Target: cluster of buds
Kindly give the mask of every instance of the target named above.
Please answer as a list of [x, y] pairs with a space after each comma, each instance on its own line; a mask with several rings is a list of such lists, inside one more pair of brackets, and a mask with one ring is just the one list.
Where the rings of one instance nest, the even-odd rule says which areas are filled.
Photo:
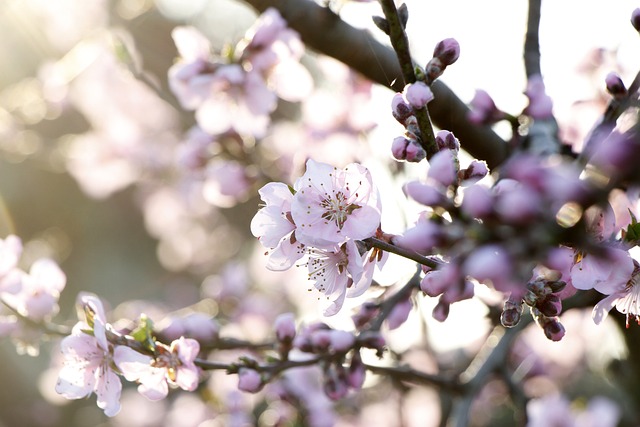
[[414, 114], [414, 110], [425, 108], [428, 102], [433, 101], [433, 94], [430, 88], [424, 82], [416, 82], [406, 86], [402, 94], [398, 93], [392, 98], [392, 114], [397, 121], [405, 127], [405, 134], [394, 139], [392, 145], [392, 155], [398, 160], [405, 160], [411, 162], [419, 162], [426, 158], [426, 153], [417, 121]]

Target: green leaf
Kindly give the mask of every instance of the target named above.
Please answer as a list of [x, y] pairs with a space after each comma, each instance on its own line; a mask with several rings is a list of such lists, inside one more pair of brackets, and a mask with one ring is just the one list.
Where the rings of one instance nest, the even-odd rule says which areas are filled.
[[141, 314], [138, 322], [138, 326], [132, 331], [130, 335], [137, 341], [141, 343], [144, 347], [152, 351], [155, 351], [155, 338], [153, 335], [153, 322], [145, 313]]

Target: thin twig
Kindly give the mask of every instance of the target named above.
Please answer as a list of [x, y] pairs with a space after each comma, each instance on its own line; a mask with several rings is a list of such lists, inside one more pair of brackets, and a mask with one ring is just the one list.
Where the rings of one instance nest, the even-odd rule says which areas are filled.
[[440, 267], [443, 263], [432, 258], [421, 255], [414, 251], [408, 250], [376, 238], [372, 237], [361, 241], [370, 247], [374, 247], [388, 252], [396, 254], [417, 262], [420, 264], [427, 266], [433, 269]]

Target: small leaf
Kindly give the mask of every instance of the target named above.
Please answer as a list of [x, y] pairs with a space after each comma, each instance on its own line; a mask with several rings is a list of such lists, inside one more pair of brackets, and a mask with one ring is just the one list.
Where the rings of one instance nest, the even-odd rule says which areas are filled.
[[384, 18], [379, 16], [371, 16], [374, 23], [379, 29], [385, 33], [385, 34], [390, 35], [390, 29], [388, 21]]
[[155, 351], [155, 338], [153, 335], [153, 321], [149, 319], [147, 315], [143, 313], [140, 317], [138, 325], [130, 334], [134, 339], [142, 344], [146, 348], [152, 351]]

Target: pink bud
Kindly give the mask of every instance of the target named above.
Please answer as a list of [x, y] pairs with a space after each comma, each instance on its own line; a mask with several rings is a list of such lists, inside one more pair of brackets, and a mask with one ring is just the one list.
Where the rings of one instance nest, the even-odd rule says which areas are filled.
[[348, 369], [348, 383], [351, 388], [356, 389], [361, 389], [363, 384], [366, 377], [366, 370], [365, 366], [362, 361], [359, 351], [356, 351], [353, 356], [350, 365]]
[[556, 342], [561, 340], [564, 336], [566, 332], [564, 327], [557, 318], [551, 318], [546, 321], [542, 327], [546, 337], [550, 340]]
[[620, 76], [615, 72], [611, 72], [605, 77], [605, 81], [606, 87], [608, 92], [616, 98], [620, 98], [623, 97], [627, 94], [627, 90]]
[[482, 219], [487, 217], [493, 212], [493, 197], [489, 189], [481, 185], [473, 185], [465, 189], [463, 201], [461, 206], [461, 210], [470, 217]]
[[495, 244], [489, 244], [475, 249], [466, 259], [463, 266], [465, 274], [483, 283], [488, 282], [495, 284], [508, 279], [512, 271], [512, 263], [506, 251], [502, 246]]
[[413, 111], [411, 107], [405, 100], [401, 93], [396, 93], [392, 100], [392, 114], [395, 119], [399, 122], [404, 125], [406, 120], [413, 115]]
[[535, 119], [547, 119], [552, 117], [553, 101], [546, 93], [542, 76], [538, 75], [534, 75], [529, 78], [525, 92], [525, 94], [529, 99], [529, 104], [525, 109], [525, 113]]
[[427, 103], [433, 100], [434, 96], [430, 88], [423, 82], [419, 81], [414, 83], [406, 85], [404, 89], [404, 96], [407, 101], [413, 108], [418, 109], [425, 107]]
[[349, 392], [347, 380], [348, 381], [347, 375], [344, 368], [340, 365], [331, 365], [329, 369], [325, 372], [324, 393], [332, 400], [338, 400], [344, 398]]
[[460, 148], [460, 143], [458, 139], [454, 135], [452, 132], [445, 130], [440, 130], [436, 135], [435, 140], [439, 151], [446, 149], [449, 149], [457, 152]]
[[414, 227], [408, 229], [401, 235], [394, 236], [392, 239], [392, 243], [400, 247], [414, 251], [422, 254], [426, 254], [430, 253], [432, 249], [440, 243], [443, 233], [440, 225], [430, 220], [426, 219], [418, 221]]
[[409, 145], [409, 140], [404, 137], [400, 136], [393, 139], [391, 150], [393, 157], [398, 160], [406, 160], [406, 150], [408, 143]]
[[355, 336], [351, 332], [340, 330], [331, 330], [330, 333], [330, 345], [334, 352], [340, 353], [345, 352], [349, 350], [354, 346], [355, 342]]
[[504, 113], [498, 109], [490, 95], [485, 90], [476, 90], [474, 97], [470, 103], [471, 110], [468, 117], [471, 122], [477, 124], [490, 124], [496, 122], [504, 117]]
[[405, 151], [406, 155], [405, 159], [409, 162], [413, 162], [416, 163], [421, 161], [426, 158], [426, 152], [423, 148], [417, 141], [413, 140], [409, 140], [409, 142], [406, 147]]
[[444, 322], [447, 318], [449, 314], [450, 308], [450, 304], [444, 302], [440, 300], [434, 308], [432, 312], [432, 317], [436, 320], [440, 322]]
[[402, 300], [394, 306], [392, 310], [386, 319], [389, 330], [393, 330], [399, 327], [407, 320], [410, 313], [413, 307], [410, 297]]
[[449, 286], [455, 286], [459, 278], [459, 272], [457, 267], [451, 264], [447, 264], [437, 270], [434, 270], [425, 274], [424, 278], [421, 280], [420, 287], [422, 291], [429, 296], [435, 297], [446, 291]]
[[379, 305], [375, 303], [371, 302], [364, 302], [361, 306], [358, 312], [351, 317], [357, 329], [359, 329], [365, 326], [379, 313]]
[[640, 8], [636, 8], [632, 13], [631, 18], [631, 22], [636, 31], [640, 32]]
[[424, 184], [418, 181], [412, 181], [407, 183], [403, 187], [403, 193], [417, 202], [426, 206], [440, 206], [444, 204], [447, 199], [445, 195], [439, 189], [432, 185]]
[[446, 187], [453, 184], [457, 181], [457, 159], [451, 149], [437, 152], [429, 161], [430, 167], [427, 176], [432, 179], [433, 179]]
[[458, 42], [453, 38], [446, 38], [437, 44], [434, 50], [433, 57], [436, 57], [440, 59], [445, 67], [452, 64], [458, 60], [460, 53], [460, 47]]
[[263, 386], [263, 382], [260, 373], [253, 369], [244, 367], [239, 369], [238, 374], [238, 388], [239, 390], [251, 393], [256, 393], [261, 390]]
[[291, 342], [294, 338], [296, 334], [296, 330], [295, 319], [293, 313], [283, 313], [276, 318], [274, 323], [274, 327], [278, 341], [283, 342]]
[[485, 161], [473, 160], [466, 169], [461, 171], [460, 178], [465, 181], [466, 184], [470, 184], [475, 182], [485, 177], [489, 173], [488, 167]]

